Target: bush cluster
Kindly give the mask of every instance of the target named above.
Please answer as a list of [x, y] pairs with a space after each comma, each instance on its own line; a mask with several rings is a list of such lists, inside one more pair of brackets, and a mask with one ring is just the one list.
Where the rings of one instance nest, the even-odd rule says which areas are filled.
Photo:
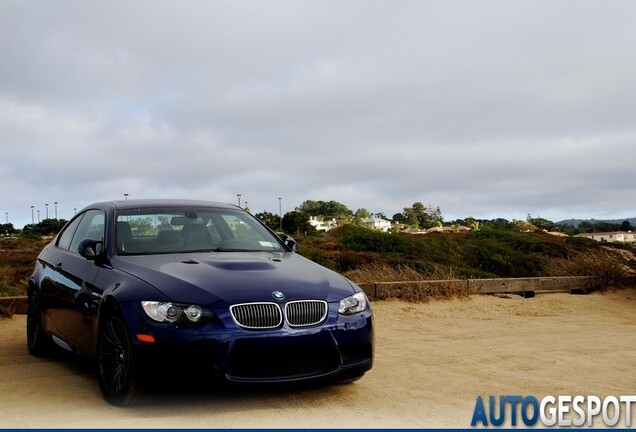
[[354, 281], [403, 281], [405, 277], [415, 280], [559, 276], [564, 275], [598, 276], [604, 286], [616, 285], [625, 281], [628, 274], [636, 270], [636, 260], [618, 265], [616, 254], [609, 252], [600, 244], [591, 240], [571, 237], [558, 237], [542, 232], [518, 232], [513, 230], [488, 227], [468, 233], [437, 233], [422, 235], [380, 232], [353, 225], [345, 225], [318, 237], [304, 238], [301, 242], [301, 253], [319, 263], [344, 274]]

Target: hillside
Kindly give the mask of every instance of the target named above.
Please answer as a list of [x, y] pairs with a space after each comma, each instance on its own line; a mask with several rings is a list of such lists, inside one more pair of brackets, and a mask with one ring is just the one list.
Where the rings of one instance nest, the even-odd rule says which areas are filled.
[[528, 277], [576, 275], [603, 275], [612, 284], [620, 283], [623, 278], [636, 273], [636, 258], [632, 249], [624, 247], [608, 245], [577, 237], [560, 237], [541, 232], [519, 232], [489, 228], [467, 233], [437, 233], [424, 235], [388, 234], [349, 225], [335, 229], [319, 237], [300, 238], [301, 253], [307, 257], [347, 276], [357, 282], [367, 282], [360, 279], [363, 274], [378, 281], [394, 279], [401, 280], [469, 278]]

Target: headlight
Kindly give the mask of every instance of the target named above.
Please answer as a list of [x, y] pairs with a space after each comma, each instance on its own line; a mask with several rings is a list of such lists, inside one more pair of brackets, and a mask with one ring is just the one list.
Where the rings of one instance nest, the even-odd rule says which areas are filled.
[[214, 316], [212, 312], [200, 306], [168, 302], [142, 301], [141, 304], [144, 311], [148, 317], [158, 322], [165, 322], [170, 323], [179, 322], [192, 323], [208, 321]]
[[340, 301], [339, 310], [338, 310], [340, 314], [348, 315], [358, 313], [363, 311], [366, 309], [368, 300], [363, 292], [359, 292], [355, 294], [344, 299]]

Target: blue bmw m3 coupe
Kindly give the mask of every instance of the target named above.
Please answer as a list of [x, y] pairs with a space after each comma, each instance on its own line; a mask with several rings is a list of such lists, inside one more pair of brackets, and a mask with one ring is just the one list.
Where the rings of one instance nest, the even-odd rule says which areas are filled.
[[30, 352], [38, 356], [46, 355], [54, 346], [93, 357], [96, 361], [97, 379], [105, 399], [113, 405], [129, 405], [140, 401], [148, 383], [156, 379], [177, 377], [251, 383], [298, 382], [316, 380], [347, 382], [355, 381], [372, 368], [374, 331], [372, 311], [365, 294], [353, 282], [297, 254], [294, 239], [275, 234], [257, 219], [237, 206], [211, 202], [187, 200], [126, 200], [96, 203], [81, 210], [39, 255], [28, 288], [27, 341]]

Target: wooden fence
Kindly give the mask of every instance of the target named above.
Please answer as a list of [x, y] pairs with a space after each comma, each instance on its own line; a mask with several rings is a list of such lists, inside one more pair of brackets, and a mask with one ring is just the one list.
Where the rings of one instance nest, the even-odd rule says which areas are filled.
[[568, 292], [574, 294], [583, 294], [595, 289], [597, 283], [596, 278], [587, 276], [569, 276], [565, 277], [502, 278], [492, 279], [446, 280], [387, 282], [368, 283], [359, 285], [371, 299], [399, 298], [409, 296], [422, 298], [435, 293], [452, 292], [468, 294], [516, 294], [526, 297], [534, 297], [536, 293], [559, 292]]

